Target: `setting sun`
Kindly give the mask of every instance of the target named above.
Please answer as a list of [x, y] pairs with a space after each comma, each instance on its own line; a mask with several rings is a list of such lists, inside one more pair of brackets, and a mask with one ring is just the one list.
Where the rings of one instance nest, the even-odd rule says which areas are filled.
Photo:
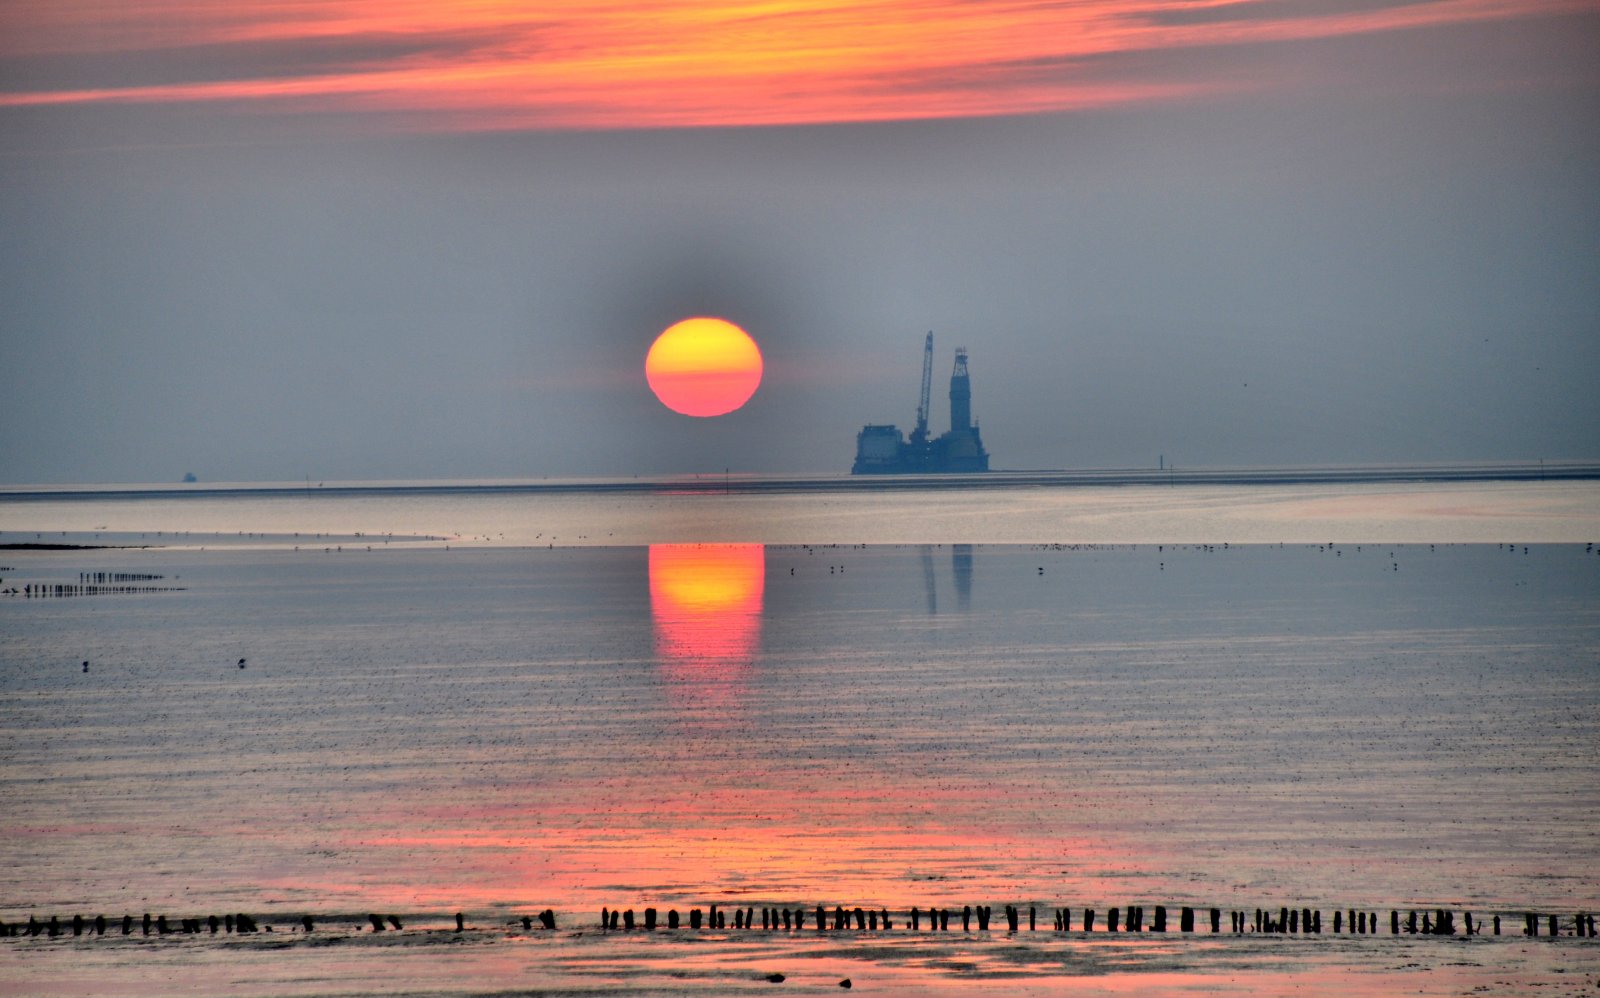
[[759, 387], [763, 370], [762, 356], [754, 340], [740, 327], [719, 318], [695, 317], [678, 322], [659, 335], [648, 352], [645, 363], [647, 382], [660, 401], [672, 410], [689, 416], [708, 417], [726, 414], [744, 405]]

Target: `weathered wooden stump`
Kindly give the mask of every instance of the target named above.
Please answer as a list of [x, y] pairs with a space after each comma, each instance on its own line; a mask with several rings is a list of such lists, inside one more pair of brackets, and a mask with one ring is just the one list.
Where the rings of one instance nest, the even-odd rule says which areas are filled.
[[[459, 933], [465, 930], [464, 913], [458, 912], [455, 915], [455, 931]], [[615, 920], [615, 913], [613, 913], [613, 923]]]
[[668, 929], [678, 929], [680, 925], [680, 917], [676, 909], [669, 909], [667, 920]]
[[1113, 932], [1118, 932], [1120, 924], [1120, 913], [1118, 908], [1114, 907], [1108, 910], [1107, 921], [1108, 931]]
[[[1158, 905], [1154, 907], [1151, 928], [1151, 932], [1167, 932], [1167, 912], [1164, 905]], [[1184, 909], [1188, 914], [1188, 923], [1186, 931], [1193, 931], [1193, 909]]]
[[695, 908], [690, 911], [690, 928], [694, 930], [698, 930], [702, 927], [703, 917], [700, 909]]
[[122, 924], [122, 934], [127, 935], [131, 934], [133, 923], [133, 917], [130, 915], [125, 915]]
[[633, 931], [635, 927], [635, 917], [632, 909], [627, 909], [623, 915], [623, 927], [625, 931]]
[[107, 920], [103, 914], [95, 916], [94, 924], [95, 934], [98, 936], [103, 936], [107, 926]]
[[644, 927], [645, 931], [652, 932], [656, 930], [657, 924], [657, 910], [652, 907], [647, 907], [644, 911]]
[[1096, 914], [1093, 909], [1086, 908], [1084, 918], [1084, 932], [1093, 932]]
[[380, 932], [385, 931], [386, 926], [381, 916], [375, 913], [369, 913], [367, 916], [372, 926], [373, 932]]
[[972, 907], [969, 905], [963, 907], [962, 920], [962, 932], [970, 931], [970, 924], [972, 913]]

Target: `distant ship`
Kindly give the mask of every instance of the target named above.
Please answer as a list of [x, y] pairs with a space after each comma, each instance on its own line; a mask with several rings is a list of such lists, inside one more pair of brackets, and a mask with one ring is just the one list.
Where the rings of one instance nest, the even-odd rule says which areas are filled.
[[868, 424], [858, 433], [856, 456], [851, 474], [937, 474], [985, 472], [989, 470], [989, 456], [982, 443], [978, 426], [971, 420], [971, 392], [965, 348], [957, 348], [950, 386], [950, 431], [929, 440], [928, 427], [933, 349], [933, 333], [928, 332], [925, 343], [920, 396], [916, 426], [908, 441], [896, 425], [888, 424]]

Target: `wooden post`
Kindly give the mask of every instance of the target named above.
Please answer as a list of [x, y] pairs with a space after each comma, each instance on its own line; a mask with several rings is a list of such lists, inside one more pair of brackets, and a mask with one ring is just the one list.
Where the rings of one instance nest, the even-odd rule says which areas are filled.
[[690, 928], [696, 930], [701, 929], [703, 922], [703, 917], [700, 909], [695, 908], [690, 911]]
[[1494, 935], [1499, 936], [1501, 933], [1501, 920], [1499, 915], [1496, 913], [1493, 917], [1493, 929]]
[[1095, 910], [1086, 908], [1084, 919], [1084, 932], [1093, 932], [1095, 918]]
[[1118, 908], [1114, 907], [1109, 909], [1107, 918], [1108, 928], [1109, 932], [1119, 932], [1119, 922], [1120, 916]]
[[372, 926], [372, 931], [377, 932], [385, 931], [386, 927], [381, 917], [375, 913], [369, 913], [367, 916]]
[[[456, 924], [455, 932], [461, 932], [465, 930], [464, 918], [464, 914], [458, 911], [455, 916]], [[612, 913], [612, 926], [615, 927], [616, 918], [616, 914]]]
[[632, 908], [625, 911], [623, 918], [623, 926], [626, 931], [633, 931], [635, 927], [635, 917]]
[[917, 907], [913, 907], [910, 912], [911, 928], [914, 932], [919, 930], [920, 926], [920, 913]]

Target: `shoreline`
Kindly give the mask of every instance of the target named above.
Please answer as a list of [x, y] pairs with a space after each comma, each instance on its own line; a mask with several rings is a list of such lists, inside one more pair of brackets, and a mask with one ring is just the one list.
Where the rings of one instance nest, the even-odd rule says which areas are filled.
[[354, 481], [325, 484], [249, 482], [204, 484], [52, 484], [0, 485], [0, 501], [85, 499], [350, 496], [375, 495], [704, 494], [824, 493], [936, 490], [958, 491], [1003, 488], [1072, 488], [1146, 486], [1264, 486], [1338, 484], [1397, 484], [1570, 482], [1600, 480], [1600, 461], [1553, 461], [1422, 465], [1320, 466], [1254, 468], [1007, 470], [961, 475], [849, 475], [689, 474], [626, 479], [578, 478], [527, 480]]

